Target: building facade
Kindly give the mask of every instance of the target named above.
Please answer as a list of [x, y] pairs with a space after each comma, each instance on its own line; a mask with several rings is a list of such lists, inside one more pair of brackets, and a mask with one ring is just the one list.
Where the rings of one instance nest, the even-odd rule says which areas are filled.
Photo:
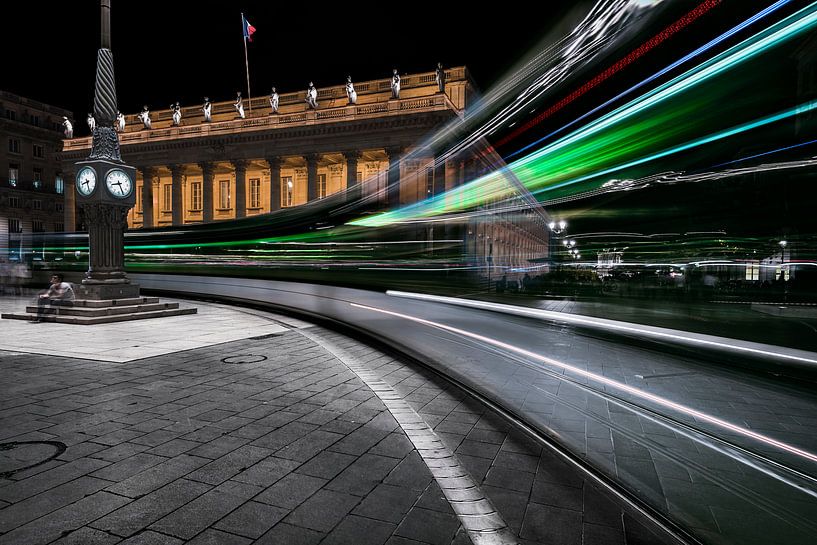
[[[211, 103], [211, 121], [207, 121], [201, 104], [181, 109], [181, 123], [175, 124], [171, 109], [152, 112], [150, 129], [135, 114], [125, 115], [125, 130], [119, 134], [123, 160], [137, 167], [136, 204], [128, 216], [130, 229], [166, 227], [241, 218], [297, 206], [349, 189], [349, 198], [363, 198], [367, 208], [374, 211], [410, 204], [447, 191], [477, 177], [484, 169], [478, 156], [486, 156], [484, 142], [479, 153], [468, 151], [443, 159], [424, 145], [425, 139], [449, 122], [462, 116], [476, 93], [465, 66], [447, 69], [443, 93], [432, 72], [402, 76], [399, 96], [394, 97], [391, 78], [355, 83], [356, 103], [350, 104], [344, 85], [317, 89], [317, 109], [306, 101], [306, 90], [278, 95], [278, 113], [273, 112], [268, 95], [243, 102], [245, 117], [241, 117], [233, 101]], [[529, 264], [529, 260], [547, 254], [548, 231], [539, 214], [489, 214], [460, 227], [418, 228], [428, 240], [455, 237], [462, 240], [462, 253], [478, 265], [479, 274], [489, 278]], [[73, 196], [74, 163], [90, 154], [91, 137], [66, 140], [61, 157], [67, 188]]]
[[66, 226], [66, 215], [71, 218], [73, 207], [66, 211], [65, 200], [66, 182], [58, 157], [63, 138], [63, 116], [71, 118], [71, 112], [0, 90], [0, 262], [19, 261], [22, 257], [22, 248], [28, 247], [32, 232], [62, 232]]
[[[461, 115], [474, 91], [465, 67], [448, 69], [444, 93], [439, 92], [434, 72], [402, 76], [399, 97], [392, 97], [391, 79], [356, 82], [357, 104], [349, 103], [344, 85], [318, 89], [317, 109], [305, 102], [305, 91], [279, 94], [279, 113], [273, 113], [267, 96], [257, 97], [243, 103], [246, 118], [241, 119], [233, 101], [212, 103], [212, 121], [206, 122], [201, 105], [181, 109], [181, 124], [174, 125], [171, 109], [152, 113], [151, 128], [147, 129], [135, 114], [125, 116], [125, 131], [119, 135], [123, 160], [137, 167], [137, 203], [129, 215], [129, 227], [138, 229], [210, 222], [244, 217], [296, 206], [358, 185], [359, 196], [370, 197], [373, 208], [394, 206], [418, 201], [462, 182], [470, 159], [464, 156], [434, 167], [435, 155], [416, 146], [434, 129]], [[73, 163], [88, 156], [92, 140], [88, 137], [66, 140], [61, 158], [67, 185], [73, 185]]]

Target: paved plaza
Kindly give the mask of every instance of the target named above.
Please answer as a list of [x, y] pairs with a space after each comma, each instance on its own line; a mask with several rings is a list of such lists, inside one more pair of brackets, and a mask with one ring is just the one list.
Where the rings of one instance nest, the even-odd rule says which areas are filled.
[[[290, 317], [210, 303], [182, 302], [199, 307], [199, 315], [88, 327], [43, 323], [0, 321], [0, 420], [0, 545], [13, 544], [381, 544], [393, 545], [490, 543], [607, 544], [659, 543], [654, 536], [553, 453], [532, 442], [483, 405], [435, 375], [340, 334]], [[0, 301], [3, 311], [25, 300], [6, 297]]]

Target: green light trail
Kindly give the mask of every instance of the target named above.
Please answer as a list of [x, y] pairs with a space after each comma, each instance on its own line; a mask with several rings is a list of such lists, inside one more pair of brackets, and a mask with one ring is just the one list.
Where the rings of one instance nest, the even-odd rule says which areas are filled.
[[[530, 192], [537, 194], [578, 184], [620, 170], [642, 164], [764, 126], [816, 108], [813, 101], [786, 110], [715, 131], [703, 137], [693, 138], [705, 120], [722, 126], [728, 112], [742, 115], [746, 109], [737, 99], [747, 92], [746, 85], [732, 89], [740, 81], [733, 76], [724, 79], [727, 72], [817, 26], [817, 2], [807, 7], [596, 120], [500, 170], [491, 173], [436, 197], [385, 213], [352, 221], [350, 225], [377, 227], [466, 210], [493, 200], [499, 200], [514, 196], [515, 190], [506, 175], [510, 173], [521, 181]], [[700, 92], [703, 83], [719, 83], [719, 87], [702, 96], [694, 96], [693, 91]]]

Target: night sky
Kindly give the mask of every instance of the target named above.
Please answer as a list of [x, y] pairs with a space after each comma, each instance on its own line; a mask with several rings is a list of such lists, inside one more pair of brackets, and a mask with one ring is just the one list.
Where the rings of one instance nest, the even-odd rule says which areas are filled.
[[[267, 95], [274, 84], [280, 92], [303, 91], [311, 80], [319, 87], [341, 84], [349, 73], [355, 81], [390, 77], [393, 66], [402, 74], [433, 70], [439, 60], [446, 66], [467, 65], [480, 88], [486, 88], [505, 72], [511, 63], [549, 35], [563, 35], [590, 4], [564, 0], [548, 2], [548, 16], [525, 17], [516, 12], [472, 10], [463, 2], [455, 9], [443, 9], [439, 3], [409, 2], [387, 8], [384, 3], [368, 5], [358, 3], [336, 4], [334, 13], [307, 2], [289, 3], [290, 8], [281, 8], [281, 3], [265, 1], [176, 3], [172, 2], [114, 0], [112, 8], [112, 40], [120, 109], [126, 113], [136, 113], [145, 103], [158, 112], [177, 100], [184, 106], [199, 105], [205, 95], [215, 101], [232, 100], [239, 89], [247, 93], [240, 12], [258, 29], [248, 47], [252, 96]], [[4, 30], [0, 35], [4, 59], [0, 88], [74, 111], [78, 133], [85, 132], [84, 116], [92, 109], [95, 60], [99, 42], [99, 1], [85, 0], [81, 2], [16, 3], [3, 5]]]

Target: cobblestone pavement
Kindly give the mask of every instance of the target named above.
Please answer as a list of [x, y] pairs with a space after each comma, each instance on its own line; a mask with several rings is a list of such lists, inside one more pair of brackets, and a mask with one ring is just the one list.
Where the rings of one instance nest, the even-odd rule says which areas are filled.
[[[452, 506], [445, 479], [429, 470], [427, 453], [418, 450], [417, 430], [431, 428], [496, 512], [494, 519], [506, 524], [513, 542], [560, 544], [643, 544], [661, 542], [552, 453], [531, 442], [481, 404], [435, 376], [340, 334], [265, 313], [251, 313], [254, 319], [264, 317], [276, 332], [122, 363], [59, 356], [0, 351], [0, 535], [0, 544], [316, 544], [468, 544], [473, 536], [473, 521]], [[370, 386], [373, 377], [388, 386], [391, 398], [403, 401], [421, 417], [408, 433], [400, 425], [407, 412], [393, 414]], [[39, 324], [39, 333], [48, 337], [50, 324]], [[367, 383], [354, 370], [366, 369]], [[195, 329], [195, 317], [186, 318]]]

